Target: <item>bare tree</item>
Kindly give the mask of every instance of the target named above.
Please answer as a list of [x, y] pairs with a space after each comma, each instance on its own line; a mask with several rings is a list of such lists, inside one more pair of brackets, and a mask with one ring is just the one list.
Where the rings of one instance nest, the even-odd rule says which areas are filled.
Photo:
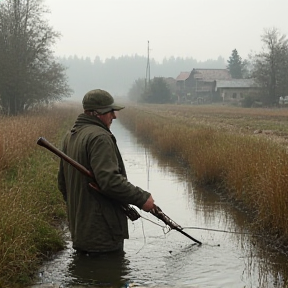
[[262, 89], [261, 93], [263, 102], [267, 104], [271, 104], [278, 103], [279, 97], [284, 95], [288, 95], [288, 40], [286, 39], [286, 35], [280, 35], [279, 29], [273, 28], [265, 31], [261, 38], [261, 39], [264, 44], [263, 50], [261, 53], [254, 55], [254, 65], [252, 75], [256, 80]]
[[0, 4], [0, 102], [0, 106], [5, 114], [13, 115], [21, 113], [36, 104], [49, 103], [69, 96], [71, 92], [68, 86], [64, 67], [58, 63], [53, 55], [51, 48], [60, 35], [52, 29], [44, 18], [45, 13], [48, 13], [44, 5], [42, 0], [8, 0]]

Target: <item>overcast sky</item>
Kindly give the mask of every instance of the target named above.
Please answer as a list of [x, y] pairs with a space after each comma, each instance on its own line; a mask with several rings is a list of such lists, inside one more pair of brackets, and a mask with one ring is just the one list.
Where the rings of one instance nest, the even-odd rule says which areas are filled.
[[161, 63], [164, 58], [177, 57], [192, 57], [200, 61], [204, 61], [208, 59], [217, 59], [220, 55], [227, 60], [235, 47], [242, 59], [246, 59], [249, 53], [262, 51], [261, 36], [265, 29], [276, 27], [283, 34], [288, 35], [288, 0], [44, 0], [45, 5], [50, 9], [51, 13], [48, 18], [51, 26], [62, 35], [54, 47], [55, 55], [64, 56], [77, 55], [81, 57], [89, 57], [93, 60], [97, 55], [102, 60], [113, 57], [140, 55], [147, 56], [148, 40], [150, 44], [150, 57]]

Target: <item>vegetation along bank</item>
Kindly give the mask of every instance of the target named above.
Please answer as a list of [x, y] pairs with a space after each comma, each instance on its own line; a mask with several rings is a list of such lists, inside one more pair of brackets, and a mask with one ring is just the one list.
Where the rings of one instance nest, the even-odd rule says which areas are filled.
[[42, 136], [58, 146], [64, 131], [73, 121], [78, 113], [73, 107], [65, 106], [65, 108], [54, 107], [50, 109], [13, 117], [1, 116], [0, 137], [0, 176], [1, 180], [0, 201], [1, 218], [0, 223], [0, 288], [23, 287], [31, 282], [33, 275], [43, 259], [62, 249], [65, 245], [60, 225], [66, 218], [66, 207], [58, 190], [56, 180], [59, 161], [56, 156], [36, 144], [38, 138]]
[[263, 239], [269, 240], [274, 247], [284, 252], [288, 244], [288, 174], [287, 170], [288, 160], [287, 148], [288, 125], [287, 121], [288, 109], [249, 109], [220, 106], [166, 105], [135, 105], [131, 107], [126, 107], [119, 115], [120, 120], [124, 125], [158, 149], [159, 153], [179, 158], [192, 172], [194, 184], [211, 186], [217, 192], [222, 193], [240, 208], [245, 210], [251, 216], [253, 232], [263, 234]]

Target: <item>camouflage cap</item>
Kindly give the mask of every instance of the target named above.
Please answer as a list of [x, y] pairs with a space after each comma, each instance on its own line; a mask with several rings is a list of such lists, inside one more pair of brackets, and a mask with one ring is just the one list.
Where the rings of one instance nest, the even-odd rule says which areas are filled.
[[124, 107], [116, 105], [114, 102], [114, 99], [107, 91], [99, 89], [95, 89], [90, 91], [86, 93], [82, 101], [83, 106], [84, 110], [92, 110], [96, 111], [101, 114], [104, 114], [114, 110], [118, 111], [124, 108]]

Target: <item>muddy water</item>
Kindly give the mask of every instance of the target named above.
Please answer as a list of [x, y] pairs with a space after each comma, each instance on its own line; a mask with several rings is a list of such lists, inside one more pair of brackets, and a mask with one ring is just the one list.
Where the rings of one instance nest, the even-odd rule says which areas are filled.
[[[136, 185], [148, 190], [152, 193], [157, 205], [176, 222], [184, 227], [184, 231], [203, 243], [200, 247], [193, 241], [176, 231], [167, 231], [163, 224], [150, 214], [139, 211], [144, 218], [130, 223], [130, 239], [125, 242], [125, 254], [93, 258], [85, 256], [80, 257], [76, 255], [71, 247], [71, 242], [67, 240], [67, 249], [57, 255], [40, 269], [38, 277], [34, 287], [128, 287], [136, 286], [155, 287], [188, 287], [213, 288], [220, 287], [224, 288], [261, 287], [286, 287], [287, 259], [267, 248], [260, 248], [257, 244], [257, 240], [246, 233], [249, 220], [241, 213], [220, 197], [208, 191], [195, 189], [188, 173], [179, 163], [174, 163], [166, 159], [158, 160], [134, 138], [132, 134], [123, 128], [119, 122], [114, 121], [112, 128], [115, 135], [127, 169], [129, 180]], [[243, 233], [228, 233], [227, 231], [239, 231]]]

